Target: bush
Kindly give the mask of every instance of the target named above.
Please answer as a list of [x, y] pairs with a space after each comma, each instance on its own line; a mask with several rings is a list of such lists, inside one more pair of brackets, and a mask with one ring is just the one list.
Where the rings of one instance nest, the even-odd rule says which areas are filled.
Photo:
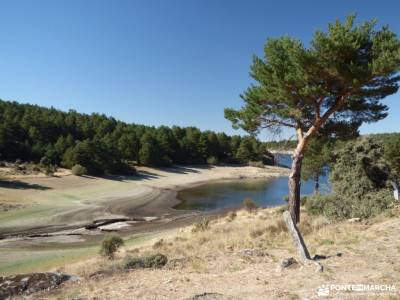
[[265, 166], [263, 162], [261, 161], [250, 161], [249, 160], [248, 165], [253, 167], [264, 168]]
[[339, 220], [353, 218], [368, 218], [376, 215], [389, 207], [393, 201], [392, 191], [385, 189], [378, 191], [365, 194], [362, 199], [358, 200], [334, 194], [322, 196], [323, 195], [316, 195], [309, 197], [306, 203], [306, 208], [309, 213], [316, 215], [323, 215], [330, 219], [334, 219]]
[[19, 164], [21, 165], [16, 165], [15, 168], [17, 171], [25, 171], [27, 169], [25, 165], [23, 164]]
[[106, 257], [109, 259], [113, 259], [116, 253], [120, 247], [124, 245], [124, 241], [123, 240], [120, 236], [116, 235], [109, 235], [104, 238], [101, 245], [100, 253], [101, 255]]
[[212, 165], [218, 165], [219, 163], [219, 162], [218, 158], [217, 158], [213, 156], [209, 157], [207, 159], [207, 164]]
[[246, 209], [250, 211], [258, 208], [258, 205], [250, 198], [245, 198], [243, 202], [243, 204]]
[[159, 254], [147, 255], [149, 256], [135, 257], [127, 257], [125, 258], [123, 263], [124, 269], [128, 269], [149, 268], [160, 268], [166, 265], [168, 261], [168, 259], [165, 255], [161, 254], [157, 253]]
[[227, 217], [227, 221], [231, 222], [232, 221], [237, 217], [237, 213], [233, 211], [232, 211], [228, 213]]
[[[301, 196], [300, 198], [300, 202], [301, 206], [304, 206], [306, 204], [308, 196]], [[286, 195], [284, 197], [283, 195], [283, 200], [287, 202], [289, 201], [289, 197], [290, 196]]]
[[40, 165], [45, 166], [49, 166], [51, 163], [50, 159], [46, 156], [43, 156], [40, 160]]
[[194, 224], [192, 229], [192, 233], [195, 233], [200, 231], [202, 232], [207, 230], [211, 227], [209, 226], [210, 222], [210, 219], [206, 218], [203, 218], [201, 221]]
[[390, 169], [387, 162], [384, 158], [383, 146], [368, 138], [362, 138], [348, 143], [335, 153], [336, 159], [331, 171], [330, 181], [332, 185], [332, 194], [324, 196], [318, 195], [308, 197], [306, 205], [307, 210], [313, 214], [321, 214], [331, 219], [362, 218], [367, 218], [375, 215], [389, 207], [393, 201], [392, 193], [388, 188], [388, 180], [390, 177]]
[[43, 173], [47, 176], [54, 176], [54, 174], [57, 170], [57, 167], [52, 165], [46, 165], [45, 167], [44, 165], [42, 172], [43, 170]]
[[162, 246], [166, 244], [165, 243], [163, 239], [161, 239], [159, 240], [153, 244], [153, 249], [158, 249], [162, 247], [164, 247]]
[[86, 175], [87, 173], [87, 169], [81, 165], [79, 164], [77, 164], [73, 166], [71, 170], [73, 175], [79, 176]]

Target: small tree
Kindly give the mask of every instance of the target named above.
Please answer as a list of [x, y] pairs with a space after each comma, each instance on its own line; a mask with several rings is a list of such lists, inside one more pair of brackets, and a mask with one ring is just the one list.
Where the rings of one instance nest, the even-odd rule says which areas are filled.
[[398, 185], [399, 184], [400, 174], [400, 134], [392, 137], [389, 140], [385, 145], [385, 159], [388, 161], [393, 172], [393, 176]]
[[106, 257], [109, 259], [113, 259], [116, 253], [120, 247], [124, 245], [124, 241], [123, 240], [120, 236], [116, 235], [109, 235], [104, 238], [101, 245], [100, 253], [101, 255]]
[[77, 164], [73, 166], [71, 170], [72, 174], [78, 176], [86, 175], [87, 173], [87, 169], [81, 165], [79, 164]]
[[305, 154], [303, 161], [303, 166], [301, 175], [303, 180], [313, 179], [315, 183], [314, 189], [314, 193], [317, 194], [319, 193], [319, 181], [320, 177], [326, 175], [327, 171], [327, 166], [333, 157], [331, 152], [332, 148], [332, 144], [325, 138], [319, 138], [317, 137], [311, 141]]
[[383, 119], [387, 114], [387, 107], [379, 101], [387, 96], [395, 93], [398, 89], [400, 62], [400, 42], [395, 33], [391, 32], [387, 26], [377, 30], [375, 20], [355, 25], [355, 15], [350, 15], [343, 24], [339, 21], [329, 25], [327, 32], [316, 31], [309, 48], [305, 48], [300, 41], [286, 36], [268, 40], [264, 48], [264, 58], [254, 57], [251, 69], [251, 75], [258, 84], [249, 87], [241, 96], [246, 105], [241, 110], [225, 109], [225, 117], [233, 122], [234, 127], [239, 127], [253, 133], [265, 128], [275, 131], [285, 127], [293, 128], [297, 135], [297, 145], [293, 155], [293, 161], [289, 181], [289, 208], [292, 218], [296, 223], [300, 221], [300, 184], [302, 160], [310, 140], [319, 133], [326, 135], [335, 136], [337, 132], [348, 126], [360, 125], [364, 122], [373, 122]]
[[250, 211], [254, 210], [259, 207], [258, 206], [254, 201], [254, 200], [248, 197], [244, 199], [243, 204], [246, 209]]
[[390, 166], [384, 158], [384, 151], [383, 146], [372, 139], [363, 137], [347, 143], [335, 151], [335, 163], [332, 167], [330, 177], [330, 181], [332, 185], [332, 193], [325, 196], [317, 195], [307, 199], [306, 205], [309, 212], [314, 213], [323, 214], [329, 218], [340, 219], [357, 217], [366, 218], [370, 217], [388, 208], [393, 201], [392, 193], [388, 187], [388, 179], [390, 179]]
[[147, 166], [151, 166], [158, 165], [160, 161], [160, 154], [157, 149], [158, 149], [156, 142], [156, 140], [149, 134], [145, 133], [141, 139], [141, 147], [139, 153], [139, 160], [140, 164]]
[[251, 160], [254, 159], [254, 155], [253, 148], [251, 142], [248, 138], [243, 138], [241, 141], [241, 142], [236, 154], [236, 158], [241, 162], [243, 163], [247, 163]]

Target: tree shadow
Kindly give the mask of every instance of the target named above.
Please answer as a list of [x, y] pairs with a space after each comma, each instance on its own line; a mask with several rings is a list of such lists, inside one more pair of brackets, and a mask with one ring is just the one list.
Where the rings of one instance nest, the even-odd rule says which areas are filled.
[[[134, 175], [104, 175], [98, 178], [101, 178], [109, 180], [123, 182], [136, 181], [146, 179], [155, 179], [163, 176], [161, 175], [147, 171], [141, 170]], [[81, 177], [83, 177], [91, 179], [95, 179], [97, 177], [94, 177], [85, 175]]]
[[0, 180], [0, 186], [1, 188], [14, 189], [27, 189], [44, 190], [48, 190], [53, 188], [46, 186], [45, 186], [38, 184], [33, 184], [16, 180], [10, 181], [6, 181]]
[[[149, 179], [155, 179], [166, 176], [159, 174], [146, 170], [137, 170], [137, 173], [134, 175], [104, 175], [99, 177], [101, 178], [114, 181], [126, 182], [129, 181], [133, 181]], [[153, 167], [154, 170], [162, 171], [168, 173], [184, 174], [195, 173], [200, 173], [199, 169], [201, 170], [214, 168], [214, 166], [206, 165], [191, 165], [187, 166], [177, 165], [170, 167], [159, 167], [157, 168]], [[86, 175], [81, 175], [81, 177], [90, 179], [94, 179], [97, 177]]]
[[148, 171], [140, 170], [136, 176], [133, 178], [140, 179], [155, 179], [161, 177], [162, 177], [162, 175], [154, 173]]
[[161, 170], [165, 172], [181, 174], [197, 173], [201, 172], [197, 169], [209, 169], [213, 168], [213, 166], [207, 165], [192, 165], [188, 166], [174, 166], [166, 168], [158, 168]]

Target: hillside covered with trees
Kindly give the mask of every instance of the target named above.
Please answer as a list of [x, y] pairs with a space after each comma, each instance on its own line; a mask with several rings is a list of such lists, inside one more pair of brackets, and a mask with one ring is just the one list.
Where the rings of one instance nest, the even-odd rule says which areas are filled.
[[174, 164], [215, 164], [220, 162], [229, 163], [246, 163], [254, 161], [272, 162], [265, 145], [254, 137], [229, 136], [224, 133], [216, 133], [212, 131], [202, 131], [194, 127], [152, 127], [134, 124], [128, 124], [107, 116], [98, 114], [82, 114], [72, 110], [65, 112], [56, 109], [0, 100], [0, 159], [10, 161], [20, 160], [38, 162], [71, 168], [78, 164], [84, 167], [89, 174], [100, 175], [106, 173], [116, 174], [127, 173], [132, 171], [127, 162], [135, 162], [142, 165], [151, 166], [168, 166]]

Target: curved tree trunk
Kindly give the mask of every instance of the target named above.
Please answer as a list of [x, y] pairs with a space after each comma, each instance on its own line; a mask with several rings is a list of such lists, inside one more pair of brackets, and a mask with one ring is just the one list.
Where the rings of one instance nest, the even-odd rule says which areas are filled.
[[292, 158], [293, 158], [291, 172], [289, 176], [289, 180], [288, 184], [289, 188], [289, 211], [293, 221], [296, 224], [300, 222], [300, 196], [301, 176], [301, 172], [302, 162], [303, 156], [296, 151]]
[[292, 157], [292, 161], [291, 172], [289, 176], [288, 184], [289, 190], [289, 211], [291, 215], [293, 222], [296, 224], [300, 222], [300, 197], [301, 175], [301, 170], [302, 166], [303, 154], [306, 148], [309, 138], [310, 134], [304, 137], [303, 137], [302, 133], [299, 133], [299, 141]]

